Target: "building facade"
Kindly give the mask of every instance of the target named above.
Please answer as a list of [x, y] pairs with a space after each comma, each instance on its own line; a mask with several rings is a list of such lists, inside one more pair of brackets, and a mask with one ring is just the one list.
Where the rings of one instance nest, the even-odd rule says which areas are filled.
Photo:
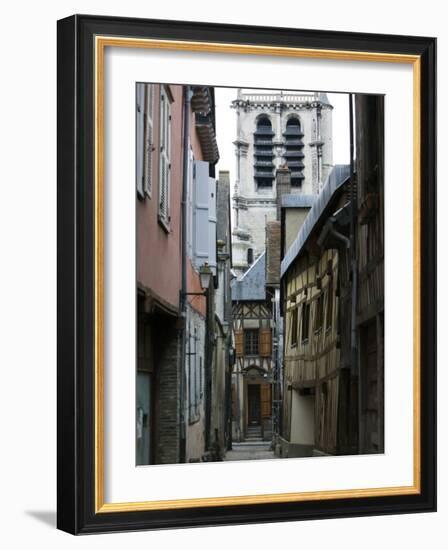
[[265, 249], [265, 223], [276, 219], [276, 196], [275, 169], [285, 165], [291, 170], [291, 194], [318, 194], [332, 166], [332, 108], [326, 95], [321, 93], [269, 93], [243, 92], [239, 89], [237, 98], [232, 104], [237, 114], [237, 137], [234, 143], [236, 159], [236, 178], [234, 192], [233, 266], [237, 274], [242, 274]]
[[[136, 171], [137, 203], [136, 207], [137, 243], [137, 343], [138, 353], [136, 380], [136, 464], [157, 464], [202, 461], [215, 455], [216, 437], [224, 447], [226, 384], [221, 379], [227, 367], [230, 343], [227, 337], [224, 315], [216, 325], [216, 294], [229, 282], [221, 277], [217, 249], [217, 185], [214, 168], [219, 156], [216, 139], [213, 89], [208, 87], [141, 84], [136, 85]], [[201, 277], [204, 272], [208, 277], [206, 287]], [[223, 296], [230, 302], [230, 291]], [[228, 208], [224, 214], [230, 224]]]
[[[285, 323], [283, 415], [279, 451], [282, 456], [311, 456], [317, 454], [341, 454], [349, 452], [345, 440], [347, 416], [353, 407], [348, 395], [346, 370], [350, 365], [350, 340], [344, 341], [341, 327], [350, 326], [350, 317], [345, 315], [347, 309], [342, 307], [349, 282], [350, 259], [347, 252], [349, 240], [347, 218], [343, 216], [340, 224], [333, 218], [335, 212], [344, 212], [349, 198], [348, 190], [349, 166], [336, 166], [328, 178], [324, 188], [314, 203], [296, 238], [287, 251], [282, 263], [282, 280], [283, 308]], [[332, 220], [329, 228], [327, 220]]]

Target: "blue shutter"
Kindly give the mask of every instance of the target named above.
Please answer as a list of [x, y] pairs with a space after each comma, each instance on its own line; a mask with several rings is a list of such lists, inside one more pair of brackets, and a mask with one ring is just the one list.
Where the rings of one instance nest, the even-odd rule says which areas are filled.
[[209, 178], [209, 200], [208, 223], [209, 238], [208, 247], [208, 262], [211, 269], [214, 275], [216, 275], [216, 267], [217, 263], [216, 256], [216, 229], [217, 225], [216, 204], [216, 180], [213, 178]]
[[208, 162], [202, 161], [194, 161], [194, 220], [193, 226], [194, 234], [194, 266], [199, 269], [200, 266], [209, 261], [209, 190], [210, 186], [209, 181], [209, 166]]

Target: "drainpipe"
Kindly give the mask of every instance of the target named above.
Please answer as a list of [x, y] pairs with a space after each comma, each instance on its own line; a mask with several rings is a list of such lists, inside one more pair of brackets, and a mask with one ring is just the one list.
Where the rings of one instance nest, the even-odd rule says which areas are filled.
[[188, 184], [189, 162], [189, 143], [190, 121], [190, 108], [192, 92], [190, 86], [185, 86], [184, 102], [183, 143], [183, 177], [181, 207], [181, 218], [182, 222], [181, 233], [181, 283], [180, 304], [181, 316], [183, 320], [182, 327], [180, 383], [180, 463], [186, 462], [186, 412], [185, 408], [186, 398], [186, 376], [185, 372], [186, 366], [187, 308], [187, 204]]

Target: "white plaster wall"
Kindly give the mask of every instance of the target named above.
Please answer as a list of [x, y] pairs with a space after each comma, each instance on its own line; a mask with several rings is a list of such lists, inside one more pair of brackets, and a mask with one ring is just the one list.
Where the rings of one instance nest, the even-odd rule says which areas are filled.
[[291, 390], [292, 394], [291, 397], [292, 401], [291, 406], [291, 443], [296, 443], [306, 445], [310, 445], [314, 444], [314, 406], [315, 400], [314, 396], [301, 396], [297, 390]]
[[323, 109], [321, 119], [321, 136], [323, 136], [324, 145], [322, 147], [322, 184], [324, 183], [333, 165], [333, 128], [332, 109]]

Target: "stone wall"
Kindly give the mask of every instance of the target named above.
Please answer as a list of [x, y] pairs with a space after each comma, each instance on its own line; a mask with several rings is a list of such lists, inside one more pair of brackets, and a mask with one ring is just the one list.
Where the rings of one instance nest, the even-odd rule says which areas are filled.
[[157, 420], [156, 433], [156, 451], [155, 462], [159, 464], [167, 464], [178, 463], [180, 459], [180, 383], [181, 333], [175, 326], [175, 322], [162, 321], [160, 316], [156, 316], [157, 320], [155, 324], [156, 358], [158, 387], [157, 394], [157, 405], [156, 416]]

